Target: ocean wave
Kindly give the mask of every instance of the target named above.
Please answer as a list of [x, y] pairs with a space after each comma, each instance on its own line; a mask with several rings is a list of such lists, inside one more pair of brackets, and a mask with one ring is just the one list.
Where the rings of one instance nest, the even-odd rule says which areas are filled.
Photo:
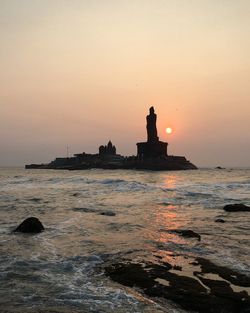
[[105, 184], [116, 184], [123, 183], [127, 183], [127, 181], [120, 179], [105, 179], [103, 180], [97, 181], [98, 183]]
[[34, 178], [21, 177], [17, 179], [16, 177], [13, 181], [12, 179], [6, 181], [7, 184], [12, 185], [26, 184], [27, 183], [35, 182], [37, 180]]
[[186, 193], [185, 191], [185, 196], [194, 197], [206, 197], [204, 198], [210, 197], [214, 197], [214, 195], [210, 193], [206, 193], [198, 192], [187, 191]]
[[130, 181], [119, 179], [106, 179], [102, 180], [98, 180], [94, 183], [106, 186], [113, 189], [114, 190], [120, 192], [127, 192], [142, 191], [155, 189], [157, 187], [154, 187], [148, 184], [137, 181]]
[[191, 244], [192, 243], [187, 244], [187, 241], [182, 243], [178, 243], [173, 241], [169, 241], [165, 243], [159, 243], [161, 244], [156, 243], [156, 244], [160, 250], [169, 251], [176, 253], [177, 252], [181, 255], [188, 255], [197, 256], [206, 255], [209, 253], [208, 252], [203, 245], [204, 244], [199, 243], [195, 243]]
[[[67, 305], [81, 307], [81, 311], [86, 305], [86, 308], [93, 308], [93, 312], [103, 312], [119, 311], [119, 308], [124, 308], [123, 312], [137, 312], [140, 306], [145, 305], [131, 294], [122, 289], [103, 285], [103, 283], [98, 277], [103, 274], [95, 271], [96, 267], [102, 263], [106, 256], [98, 255], [88, 255], [84, 256], [78, 255], [73, 257], [63, 258], [59, 257], [56, 261], [43, 260], [45, 261], [38, 260], [34, 261], [26, 259], [11, 261], [4, 269], [1, 265], [1, 272], [0, 277], [6, 287], [15, 289], [21, 282], [23, 287], [15, 292], [15, 301], [21, 303], [26, 303], [26, 305], [36, 305], [40, 303], [49, 303], [53, 299], [53, 305]], [[39, 293], [34, 293], [30, 290], [39, 290]], [[8, 300], [8, 294], [3, 293], [2, 294]], [[143, 312], [141, 308], [138, 312]]]
[[66, 180], [62, 180], [61, 178], [51, 178], [47, 180], [48, 183], [53, 185], [62, 184], [66, 185], [67, 184], [71, 184], [81, 186], [85, 184], [88, 185], [100, 185], [110, 187], [116, 187], [120, 189], [121, 191], [124, 187], [127, 191], [140, 190], [156, 188], [148, 184], [137, 181], [133, 181], [121, 179], [105, 178], [107, 179], [91, 179], [87, 177], [69, 177], [71, 178], [66, 178]]

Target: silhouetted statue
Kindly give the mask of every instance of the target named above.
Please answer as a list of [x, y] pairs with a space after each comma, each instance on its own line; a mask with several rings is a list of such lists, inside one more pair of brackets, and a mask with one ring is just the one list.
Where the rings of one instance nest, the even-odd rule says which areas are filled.
[[154, 112], [154, 107], [150, 107], [149, 111], [149, 115], [147, 115], [146, 119], [147, 123], [146, 127], [147, 131], [147, 142], [143, 142], [137, 143], [137, 155], [139, 160], [144, 160], [148, 158], [163, 158], [167, 157], [167, 149], [168, 143], [160, 141], [157, 135], [157, 129], [156, 124], [157, 116]]
[[159, 140], [158, 135], [157, 137], [157, 133], [156, 122], [157, 116], [154, 112], [154, 107], [150, 107], [150, 111], [149, 109], [150, 114], [146, 116], [147, 123], [147, 127], [146, 125], [147, 131], [147, 137], [148, 137], [147, 141], [150, 143], [158, 142]]

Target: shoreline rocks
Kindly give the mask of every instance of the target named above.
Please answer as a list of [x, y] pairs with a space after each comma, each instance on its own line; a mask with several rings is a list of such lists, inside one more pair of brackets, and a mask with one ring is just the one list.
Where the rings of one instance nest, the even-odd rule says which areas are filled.
[[[173, 301], [185, 310], [203, 313], [248, 313], [250, 305], [250, 298], [246, 290], [239, 291], [235, 291], [232, 285], [250, 287], [250, 278], [231, 269], [223, 266], [219, 266], [203, 258], [196, 258], [193, 273], [187, 276], [182, 272], [176, 273], [175, 267], [166, 262], [159, 263], [145, 262], [137, 263], [131, 260], [118, 260], [117, 263], [113, 263], [104, 267], [105, 274], [116, 282], [129, 287], [139, 289], [144, 294], [152, 298], [156, 301], [162, 298]], [[209, 274], [214, 274], [210, 278]]]

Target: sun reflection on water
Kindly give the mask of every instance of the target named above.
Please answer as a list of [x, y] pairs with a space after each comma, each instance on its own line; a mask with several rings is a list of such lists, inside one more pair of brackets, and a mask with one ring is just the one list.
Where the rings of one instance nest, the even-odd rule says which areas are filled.
[[157, 204], [155, 202], [148, 212], [147, 220], [148, 226], [143, 230], [144, 236], [148, 245], [151, 245], [152, 259], [157, 262], [157, 259], [168, 262], [172, 264], [176, 264], [183, 263], [178, 259], [180, 258], [179, 254], [173, 251], [173, 246], [179, 246], [186, 245], [187, 243], [186, 239], [171, 231], [178, 229], [185, 229], [186, 219], [185, 217], [187, 213], [183, 209], [182, 204], [171, 203], [173, 198], [173, 194], [178, 184], [179, 177], [175, 174], [167, 174], [162, 177], [161, 183], [164, 192], [163, 197]]
[[174, 189], [176, 186], [177, 180], [177, 176], [173, 174], [172, 175], [168, 175], [164, 178], [163, 183], [164, 187], [168, 189]]
[[172, 242], [179, 244], [184, 244], [185, 240], [179, 236], [173, 233], [168, 232], [172, 230], [183, 228], [183, 220], [178, 211], [178, 206], [172, 205], [162, 206], [164, 205], [158, 205], [154, 207], [154, 212], [149, 218], [148, 222], [150, 223], [151, 227], [145, 229], [145, 234], [144, 232], [145, 237], [149, 239], [155, 243], [162, 244], [166, 244]]

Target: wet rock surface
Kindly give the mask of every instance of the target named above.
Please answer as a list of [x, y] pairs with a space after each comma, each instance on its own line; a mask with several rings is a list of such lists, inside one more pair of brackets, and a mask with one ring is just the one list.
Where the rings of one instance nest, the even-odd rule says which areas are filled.
[[228, 212], [250, 212], [250, 207], [241, 203], [239, 204], [231, 204], [224, 206], [224, 208], [223, 209]]
[[[147, 296], [152, 297], [155, 301], [162, 298], [173, 301], [185, 310], [191, 310], [195, 312], [208, 313], [250, 313], [250, 298], [247, 292], [242, 286], [246, 287], [250, 287], [250, 278], [223, 266], [219, 266], [203, 258], [198, 258], [189, 263], [193, 263], [193, 274], [185, 276], [183, 272], [176, 273], [176, 267], [167, 262], [156, 263], [146, 262], [136, 263], [130, 260], [120, 261], [107, 266], [104, 269], [106, 274], [114, 281], [126, 286], [138, 289]], [[238, 285], [239, 291], [237, 290]]]
[[14, 232], [31, 233], [39, 233], [43, 231], [44, 229], [44, 227], [38, 218], [34, 217], [30, 217], [26, 219], [14, 230]]
[[162, 231], [170, 233], [175, 233], [183, 237], [190, 238], [195, 238], [199, 241], [201, 240], [201, 236], [197, 233], [191, 230], [181, 229], [172, 229], [168, 230], [162, 230]]
[[197, 261], [201, 267], [202, 274], [203, 273], [210, 273], [217, 274], [222, 278], [237, 286], [239, 286], [250, 287], [250, 277], [232, 270], [232, 269], [222, 266], [217, 265], [206, 259], [202, 258], [196, 258]]

